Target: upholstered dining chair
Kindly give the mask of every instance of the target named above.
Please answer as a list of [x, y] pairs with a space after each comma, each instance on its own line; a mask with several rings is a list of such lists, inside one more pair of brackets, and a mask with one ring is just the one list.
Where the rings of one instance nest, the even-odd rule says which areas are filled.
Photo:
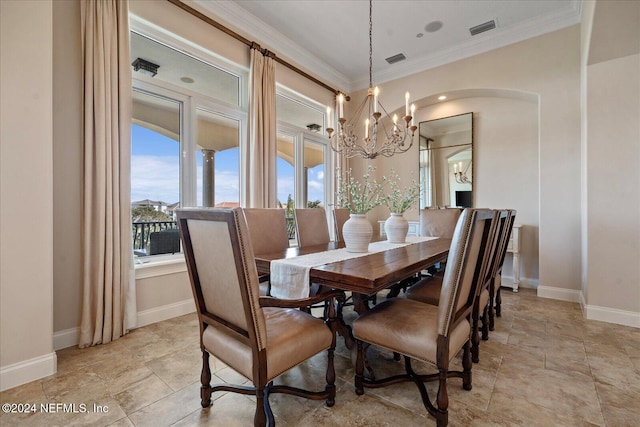
[[326, 214], [326, 211], [322, 208], [303, 208], [294, 210], [295, 223], [297, 240], [300, 247], [310, 246], [329, 243], [330, 237]]
[[[490, 275], [491, 266], [495, 261], [500, 238], [500, 211], [493, 211], [494, 214], [493, 225], [485, 250], [485, 263], [483, 266], [481, 275], [478, 280], [476, 291], [475, 301], [472, 312], [472, 328], [471, 351], [472, 360], [475, 364], [479, 362], [479, 320], [482, 319], [482, 338], [487, 341], [489, 326], [488, 314]], [[410, 288], [406, 294], [406, 298], [436, 306], [440, 304], [440, 299], [443, 282], [443, 276], [429, 276], [421, 280]]]
[[[289, 246], [289, 240], [286, 219], [286, 211], [283, 209], [269, 208], [245, 208], [243, 209], [254, 254], [267, 254], [285, 251]], [[270, 295], [270, 279], [269, 274], [264, 274], [259, 276], [261, 295]]]
[[[419, 235], [429, 237], [452, 238], [457, 222], [462, 210], [458, 208], [444, 208], [442, 209], [421, 209], [419, 215]], [[430, 274], [435, 275], [445, 267], [446, 260], [439, 265], [440, 268], [432, 267], [427, 270]]]
[[446, 208], [444, 209], [421, 209], [419, 215], [419, 235], [424, 236], [447, 238], [452, 238], [457, 222], [462, 210], [458, 208]]
[[336, 241], [343, 241], [342, 229], [345, 222], [350, 218], [350, 214], [348, 209], [340, 208], [335, 208], [333, 211], [335, 230]]
[[[364, 393], [364, 387], [375, 388], [406, 381], [413, 381], [418, 388], [427, 412], [435, 418], [438, 426], [446, 426], [448, 422], [448, 408], [447, 379], [453, 377], [462, 378], [463, 388], [469, 391], [472, 387], [470, 351], [471, 329], [471, 317], [478, 280], [483, 275], [481, 270], [486, 264], [486, 249], [494, 222], [494, 211], [481, 209], [465, 209], [461, 215], [454, 231], [440, 297], [441, 304], [437, 306], [426, 304], [410, 299], [397, 298], [384, 301], [358, 317], [353, 323], [353, 334], [357, 341], [357, 355], [355, 377], [355, 392], [360, 395]], [[375, 345], [404, 355], [406, 373], [382, 379], [370, 379], [364, 377], [365, 344]], [[438, 373], [417, 374], [411, 366], [411, 358], [437, 367]], [[424, 385], [425, 381], [439, 381], [438, 390], [435, 402], [431, 400]], [[462, 371], [452, 371], [450, 366], [455, 356], [462, 348]]]
[[494, 320], [492, 315], [494, 312], [496, 317], [501, 317], [501, 279], [502, 269], [514, 225], [517, 212], [516, 210], [510, 209], [508, 214], [506, 227], [503, 234], [501, 244], [498, 250], [496, 269], [492, 273], [492, 280], [489, 288], [490, 298], [490, 308], [491, 310], [489, 320], [489, 329], [494, 330]]
[[[242, 209], [177, 209], [178, 222], [200, 325], [200, 346], [202, 351], [201, 394], [201, 406], [210, 407], [212, 393], [219, 391], [232, 392], [256, 396], [254, 426], [276, 425], [269, 403], [269, 394], [284, 393], [316, 400], [326, 399], [326, 406], [333, 406], [335, 401], [334, 349], [335, 345], [335, 299], [343, 294], [335, 291], [311, 298], [284, 301], [269, 297], [260, 297], [254, 254]], [[309, 391], [288, 385], [274, 385], [274, 380], [281, 374], [320, 352], [327, 350], [326, 386], [322, 391]], [[211, 385], [210, 354], [250, 380], [255, 387], [237, 386], [227, 384]], [[328, 301], [325, 319], [316, 318], [298, 309], [318, 301]]]

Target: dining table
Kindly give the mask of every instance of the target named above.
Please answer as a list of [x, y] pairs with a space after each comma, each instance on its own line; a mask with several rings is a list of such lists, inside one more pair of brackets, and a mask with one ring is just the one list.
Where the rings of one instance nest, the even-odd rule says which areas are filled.
[[[418, 239], [401, 246], [390, 244], [388, 248], [369, 253], [359, 254], [355, 257], [310, 267], [308, 273], [309, 284], [317, 284], [326, 289], [335, 289], [351, 292], [355, 310], [359, 315], [368, 310], [370, 297], [385, 289], [412, 277], [416, 277], [420, 272], [440, 262], [445, 261], [449, 251], [451, 239], [441, 238]], [[303, 247], [291, 247], [282, 251], [266, 254], [255, 254], [256, 267], [260, 274], [268, 274], [271, 270], [271, 263], [277, 260], [288, 260], [298, 257], [345, 248], [344, 242], [332, 242], [326, 244]], [[343, 337], [348, 348], [354, 349], [354, 341], [350, 327], [343, 322], [339, 312], [340, 323], [337, 331]], [[380, 236], [372, 241], [384, 241], [384, 237]]]

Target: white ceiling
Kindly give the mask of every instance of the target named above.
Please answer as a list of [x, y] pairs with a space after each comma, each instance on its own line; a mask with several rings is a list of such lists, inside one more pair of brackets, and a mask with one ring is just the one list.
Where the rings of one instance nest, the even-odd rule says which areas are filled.
[[[373, 5], [373, 83], [377, 84], [487, 51], [579, 23], [583, 0], [374, 0]], [[369, 83], [369, 2], [362, 0], [193, 0], [211, 15], [252, 40], [273, 51], [280, 57], [291, 61], [338, 89], [348, 92], [367, 87]], [[496, 20], [496, 29], [474, 36], [470, 35], [469, 28], [490, 20]], [[384, 59], [402, 52], [407, 57], [405, 61], [390, 65]], [[424, 29], [432, 21], [440, 21], [443, 25], [439, 31], [429, 32]]]

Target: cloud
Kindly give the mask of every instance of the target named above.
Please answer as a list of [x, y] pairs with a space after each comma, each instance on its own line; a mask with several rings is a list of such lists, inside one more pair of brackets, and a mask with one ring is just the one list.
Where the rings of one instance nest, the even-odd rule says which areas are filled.
[[[131, 168], [131, 195], [132, 201], [145, 199], [160, 200], [170, 204], [179, 201], [180, 172], [178, 159], [174, 156], [132, 155]], [[238, 171], [216, 170], [215, 178], [216, 202], [231, 201], [239, 201], [239, 192]], [[200, 165], [197, 170], [197, 194], [198, 204], [202, 203], [202, 169]]]

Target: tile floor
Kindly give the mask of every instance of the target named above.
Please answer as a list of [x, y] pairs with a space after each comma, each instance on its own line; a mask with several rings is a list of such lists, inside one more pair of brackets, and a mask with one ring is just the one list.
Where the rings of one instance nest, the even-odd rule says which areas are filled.
[[[497, 320], [489, 341], [481, 343], [480, 363], [473, 366], [473, 390], [462, 391], [460, 379], [450, 380], [450, 426], [640, 426], [640, 329], [584, 320], [578, 304], [538, 298], [532, 289], [523, 289], [518, 293], [503, 291], [503, 316]], [[110, 344], [87, 349], [68, 348], [58, 352], [58, 371], [55, 375], [0, 393], [1, 403], [36, 404], [39, 411], [31, 414], [0, 414], [1, 426], [57, 426], [80, 425], [103, 426], [251, 426], [255, 401], [250, 397], [229, 393], [215, 393], [212, 408], [201, 409], [199, 401], [201, 354], [198, 347], [198, 325], [194, 314], [143, 327]], [[336, 358], [337, 386], [336, 406], [327, 409], [322, 403], [284, 395], [273, 395], [271, 401], [278, 426], [435, 426], [434, 420], [426, 415], [414, 384], [406, 383], [380, 389], [365, 389], [365, 396], [356, 396], [353, 390], [353, 370], [346, 347], [340, 341]], [[282, 380], [300, 386], [324, 379], [325, 353], [286, 373]], [[369, 359], [379, 376], [401, 369], [401, 363], [392, 361], [391, 354], [371, 349]], [[214, 381], [241, 382], [245, 380], [218, 360], [212, 359]], [[40, 411], [40, 403], [49, 405], [50, 413]], [[433, 393], [436, 385], [429, 383], [428, 390]], [[68, 404], [66, 408], [55, 403]]]

